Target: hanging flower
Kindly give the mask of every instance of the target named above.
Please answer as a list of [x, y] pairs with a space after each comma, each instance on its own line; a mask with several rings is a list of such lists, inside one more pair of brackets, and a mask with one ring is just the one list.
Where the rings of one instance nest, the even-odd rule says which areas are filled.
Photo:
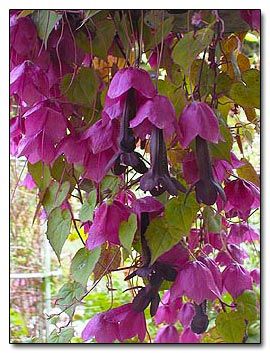
[[155, 322], [157, 325], [161, 323], [174, 324], [177, 320], [179, 312], [179, 310], [182, 306], [182, 302], [181, 298], [177, 298], [176, 300], [171, 300], [170, 296], [171, 296], [170, 290], [168, 290], [164, 294], [157, 310], [156, 314], [154, 318]]
[[218, 182], [214, 180], [208, 147], [207, 142], [203, 139], [197, 135], [196, 140], [196, 158], [199, 175], [199, 180], [195, 184], [196, 199], [199, 203], [203, 202], [207, 205], [213, 205], [217, 200], [218, 195], [225, 201], [226, 197], [223, 189]]
[[[226, 184], [224, 190], [227, 200], [224, 207], [225, 212], [227, 212], [229, 216], [233, 217], [238, 216], [245, 220], [249, 217], [250, 212], [254, 209], [258, 208], [260, 205], [260, 192], [258, 187], [251, 182], [243, 179], [238, 178], [231, 181]], [[218, 208], [222, 208], [221, 204]]]
[[205, 299], [212, 300], [221, 296], [220, 292], [215, 283], [213, 276], [211, 272], [206, 265], [199, 261], [191, 261], [186, 263], [182, 269], [178, 273], [176, 280], [172, 286], [171, 291], [172, 299], [185, 295], [194, 300], [198, 304], [202, 303]]
[[176, 120], [175, 111], [173, 106], [167, 97], [159, 95], [157, 95], [153, 98], [148, 100], [143, 104], [139, 108], [135, 117], [130, 121], [130, 127], [134, 129], [135, 134], [141, 138], [141, 139], [145, 139], [147, 135], [150, 135], [152, 130], [154, 126], [158, 128], [163, 130], [165, 138], [168, 138], [175, 132], [176, 128]]
[[224, 288], [231, 294], [233, 298], [237, 298], [240, 295], [246, 290], [248, 289], [252, 289], [252, 279], [248, 271], [241, 265], [237, 263], [232, 263], [226, 267], [222, 274], [223, 284]]
[[179, 343], [179, 335], [177, 330], [174, 325], [170, 325], [162, 327], [159, 331], [158, 331], [154, 342], [157, 343]]
[[180, 343], [199, 343], [202, 336], [195, 333], [193, 333], [190, 327], [185, 327], [180, 336]]
[[190, 326], [192, 320], [195, 314], [195, 311], [194, 306], [191, 302], [187, 302], [183, 304], [179, 312], [179, 313], [178, 317], [180, 322], [182, 325], [182, 326], [186, 327]]
[[91, 250], [101, 245], [107, 241], [112, 244], [120, 245], [119, 234], [119, 228], [122, 221], [127, 221], [130, 214], [129, 209], [119, 201], [114, 200], [112, 203], [104, 202], [95, 210], [93, 222], [89, 230], [89, 234], [86, 243], [86, 247]]
[[143, 191], [150, 191], [151, 195], [157, 196], [161, 194], [165, 191], [167, 191], [172, 195], [177, 195], [179, 191], [185, 192], [187, 190], [177, 180], [169, 175], [167, 158], [166, 147], [165, 143], [163, 139], [163, 131], [155, 127], [151, 135], [150, 147], [151, 159], [151, 168], [148, 172], [144, 174], [140, 181], [140, 186]]
[[220, 139], [220, 134], [218, 120], [212, 109], [205, 103], [201, 102], [193, 102], [185, 107], [179, 119], [179, 125], [181, 133], [180, 142], [185, 149], [192, 141], [196, 136], [200, 136], [204, 140], [214, 143], [218, 143]]
[[111, 343], [117, 340], [121, 342], [127, 339], [137, 336], [142, 342], [144, 340], [146, 332], [146, 324], [144, 314], [143, 312], [138, 313], [133, 310], [131, 304], [126, 304], [119, 307], [110, 310], [96, 315], [88, 322], [82, 333], [82, 337], [84, 341], [86, 341], [94, 337], [98, 343]]
[[60, 108], [54, 103], [47, 101], [43, 101], [27, 111], [24, 115], [25, 121], [25, 136], [20, 141], [18, 147], [18, 157], [25, 155], [27, 157], [30, 163], [34, 164], [40, 160], [47, 164], [51, 163], [56, 158], [57, 152], [56, 145], [66, 134], [67, 122]]

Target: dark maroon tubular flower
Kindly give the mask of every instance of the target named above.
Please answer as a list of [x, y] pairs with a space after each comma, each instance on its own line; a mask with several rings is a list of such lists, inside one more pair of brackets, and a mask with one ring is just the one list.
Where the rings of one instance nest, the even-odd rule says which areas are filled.
[[207, 205], [213, 205], [216, 201], [219, 194], [225, 203], [226, 197], [224, 191], [218, 182], [215, 181], [213, 175], [208, 146], [207, 141], [197, 135], [196, 140], [196, 157], [199, 174], [200, 179], [195, 185], [195, 189], [197, 201], [200, 203], [202, 202]]
[[206, 331], [209, 323], [209, 321], [208, 317], [206, 313], [206, 306], [207, 302], [205, 299], [200, 305], [194, 304], [195, 312], [195, 314], [192, 320], [191, 325], [191, 329], [194, 333], [199, 334], [200, 334]]
[[174, 178], [170, 176], [168, 169], [168, 162], [167, 157], [166, 146], [163, 137], [163, 130], [155, 127], [152, 131], [150, 143], [151, 165], [151, 169], [142, 177], [140, 182], [140, 186], [143, 191], [149, 191], [154, 196], [161, 195], [164, 191], [168, 191], [172, 195], [177, 196], [179, 191], [186, 192], [185, 188], [179, 181]]
[[134, 136], [133, 132], [129, 125], [130, 120], [136, 115], [136, 92], [134, 88], [130, 88], [127, 93], [123, 114], [121, 121], [119, 142], [119, 146], [121, 151], [116, 157], [112, 170], [114, 174], [119, 175], [125, 172], [127, 166], [131, 166], [137, 172], [141, 174], [145, 173], [148, 170], [143, 161], [142, 157], [139, 153], [134, 151], [136, 147], [136, 140]]

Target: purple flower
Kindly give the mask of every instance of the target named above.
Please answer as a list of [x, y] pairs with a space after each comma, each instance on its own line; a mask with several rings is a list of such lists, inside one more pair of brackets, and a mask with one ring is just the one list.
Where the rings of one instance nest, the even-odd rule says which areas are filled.
[[229, 216], [233, 217], [238, 216], [245, 220], [249, 217], [251, 210], [258, 208], [260, 205], [260, 192], [258, 187], [251, 182], [243, 179], [238, 178], [227, 183], [224, 189], [225, 194], [227, 199], [227, 201], [224, 207], [225, 212], [227, 212]]
[[191, 302], [187, 302], [183, 304], [180, 310], [178, 317], [181, 324], [185, 327], [191, 326], [190, 325], [190, 324], [195, 314], [195, 311], [194, 306]]
[[167, 97], [159, 95], [157, 95], [153, 98], [148, 100], [143, 104], [139, 108], [135, 117], [130, 122], [130, 127], [134, 129], [135, 134], [137, 134], [141, 139], [145, 139], [146, 135], [150, 135], [152, 130], [154, 126], [164, 131], [164, 135], [167, 139], [175, 132], [176, 126], [176, 119], [174, 107]]
[[218, 195], [225, 201], [226, 197], [223, 189], [218, 182], [214, 180], [210, 158], [208, 146], [207, 142], [201, 137], [197, 136], [196, 139], [196, 158], [199, 175], [199, 180], [195, 184], [196, 199], [199, 203], [203, 202], [207, 205], [213, 205], [217, 201]]
[[60, 108], [54, 103], [47, 101], [43, 101], [27, 111], [24, 115], [25, 119], [25, 135], [21, 140], [18, 146], [18, 157], [25, 155], [28, 158], [29, 162], [33, 164], [41, 160], [47, 164], [51, 163], [55, 158], [57, 154], [56, 145], [66, 134], [67, 122]]
[[151, 196], [147, 196], [141, 198], [135, 199], [132, 203], [132, 211], [138, 215], [139, 215], [143, 212], [147, 212], [148, 213], [156, 216], [161, 213], [164, 209], [164, 205], [153, 197]]
[[258, 285], [260, 284], [260, 269], [256, 268], [254, 269], [250, 272], [250, 276], [251, 276], [254, 283]]
[[156, 92], [155, 88], [147, 71], [142, 69], [133, 67], [128, 67], [130, 68], [125, 68], [118, 71], [114, 76], [112, 80], [107, 94], [110, 99], [114, 99], [120, 97], [127, 92], [132, 88], [139, 92], [142, 95], [147, 98], [152, 98], [155, 96]]
[[232, 263], [226, 267], [222, 274], [223, 284], [224, 288], [231, 294], [233, 298], [237, 298], [240, 295], [246, 290], [248, 289], [252, 289], [252, 279], [248, 271], [241, 265], [237, 263]]
[[158, 331], [154, 341], [156, 343], [179, 343], [179, 335], [177, 330], [174, 325], [170, 325], [162, 327], [159, 331]]
[[112, 309], [106, 312], [100, 313], [94, 316], [87, 324], [82, 333], [82, 337], [84, 341], [86, 341], [94, 337], [98, 343], [111, 343], [117, 340], [121, 342], [125, 340], [133, 337], [138, 335], [140, 342], [144, 340], [146, 332], [146, 324], [144, 314], [143, 312], [139, 313], [135, 312], [132, 308], [132, 304], [125, 304], [125, 305]]
[[164, 322], [164, 323], [171, 324], [175, 323], [177, 321], [179, 310], [182, 306], [182, 302], [181, 298], [177, 298], [176, 300], [172, 301], [170, 297], [170, 291], [168, 290], [164, 294], [157, 310], [156, 314], [154, 318], [155, 322], [157, 325]]
[[29, 58], [32, 58], [33, 54], [37, 51], [38, 45], [38, 40], [36, 26], [32, 20], [29, 16], [17, 18], [17, 14], [10, 17], [10, 46], [11, 50], [10, 54], [11, 58], [12, 68], [20, 64], [25, 60]]
[[220, 293], [222, 293], [222, 286], [223, 288], [222, 281], [222, 275], [215, 261], [210, 258], [206, 256], [199, 256], [198, 259], [201, 262], [206, 265], [209, 270], [210, 270], [213, 277], [215, 283]]
[[241, 223], [239, 224], [233, 224], [231, 227], [228, 237], [228, 242], [230, 243], [237, 244], [241, 244], [242, 242], [246, 242], [251, 243], [259, 240], [259, 234], [250, 225]]
[[[231, 163], [225, 160], [214, 159], [212, 163], [212, 167], [214, 176], [217, 181], [221, 182], [226, 178], [227, 174], [232, 172], [233, 170], [238, 168], [244, 164], [244, 163], [238, 160], [234, 153], [231, 153]], [[199, 173], [196, 161], [196, 156], [194, 152], [188, 152], [183, 159], [182, 163], [183, 167], [183, 175], [185, 179], [188, 184], [192, 184], [196, 183], [199, 179]]]
[[200, 304], [201, 305], [195, 304], [194, 303], [195, 313], [195, 314], [191, 322], [190, 329], [191, 327], [192, 332], [197, 333], [195, 334], [200, 334], [206, 331], [208, 327], [209, 323], [209, 321], [208, 317], [206, 313], [207, 306], [207, 302], [205, 299], [205, 301]]
[[21, 100], [29, 105], [33, 105], [35, 103], [47, 98], [49, 94], [49, 83], [46, 75], [44, 71], [29, 61], [24, 61], [23, 63], [17, 66], [11, 71], [10, 76], [10, 95], [17, 95]]
[[142, 157], [139, 153], [134, 151], [136, 147], [136, 140], [132, 130], [129, 126], [130, 119], [136, 114], [136, 109], [137, 109], [135, 101], [136, 95], [136, 91], [131, 87], [127, 93], [123, 111], [123, 115], [120, 123], [119, 146], [120, 152], [114, 156], [111, 162], [115, 162], [112, 170], [114, 174], [119, 175], [123, 173], [127, 168], [127, 166], [131, 166], [136, 172], [143, 174], [148, 170], [143, 161]]
[[252, 30], [260, 31], [260, 10], [240, 10], [240, 14], [243, 20], [247, 22], [250, 26]]
[[89, 231], [89, 235], [87, 239], [86, 244], [87, 248], [91, 250], [101, 245], [107, 241], [112, 244], [120, 245], [119, 236], [119, 228], [122, 221], [127, 221], [130, 214], [129, 209], [119, 201], [114, 200], [112, 203], [104, 202], [95, 210], [94, 215], [94, 219]]
[[73, 133], [75, 134], [70, 134], [65, 137], [61, 141], [58, 145], [57, 148], [57, 156], [64, 154], [68, 163], [84, 164], [83, 163], [87, 150], [87, 143], [82, 143], [81, 136], [82, 135], [78, 134]]
[[154, 196], [161, 195], [164, 191], [168, 191], [172, 195], [177, 195], [179, 191], [185, 192], [186, 190], [181, 183], [174, 178], [169, 176], [168, 165], [166, 147], [163, 137], [163, 130], [156, 128], [154, 128], [151, 135], [150, 145], [151, 161], [151, 168], [148, 172], [144, 174], [140, 181], [140, 186], [143, 191], [149, 191]]
[[190, 327], [185, 327], [180, 336], [180, 343], [199, 343], [200, 341], [201, 335], [199, 335], [195, 333], [193, 333]]
[[202, 303], [206, 299], [213, 300], [220, 296], [220, 292], [214, 280], [213, 276], [211, 272], [206, 265], [199, 261], [191, 261], [186, 263], [182, 269], [178, 273], [176, 280], [171, 288], [172, 299], [175, 299], [180, 296], [185, 295], [194, 300], [198, 304]]
[[184, 108], [179, 120], [179, 125], [182, 136], [180, 137], [180, 141], [183, 147], [186, 148], [196, 136], [200, 136], [203, 139], [213, 143], [217, 143], [220, 139], [220, 134], [218, 120], [212, 109], [205, 103], [201, 102], [193, 102]]
[[177, 243], [173, 248], [161, 255], [158, 259], [158, 261], [172, 266], [177, 269], [181, 269], [187, 262], [189, 259], [189, 254], [188, 250], [184, 247], [183, 247], [181, 243]]

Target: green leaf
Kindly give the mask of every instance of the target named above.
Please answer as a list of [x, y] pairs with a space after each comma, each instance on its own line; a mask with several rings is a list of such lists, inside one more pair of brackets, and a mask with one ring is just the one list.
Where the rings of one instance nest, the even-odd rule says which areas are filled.
[[40, 38], [40, 39], [44, 41], [45, 49], [47, 48], [47, 41], [49, 36], [57, 22], [61, 19], [62, 15], [57, 14], [55, 11], [49, 10], [39, 10], [33, 14], [33, 19], [36, 25], [37, 31]]
[[69, 181], [70, 185], [70, 193], [72, 192], [77, 182], [75, 178], [79, 179], [80, 174], [74, 167], [74, 165], [67, 163], [63, 156], [59, 156], [54, 162], [51, 168], [51, 176], [57, 181], [61, 183], [67, 181]]
[[177, 117], [180, 115], [185, 106], [186, 106], [187, 102], [184, 90], [181, 88], [177, 87], [177, 86], [166, 79], [167, 80], [158, 80], [158, 88], [159, 94], [167, 96], [170, 100], [174, 106], [176, 113]]
[[65, 311], [65, 313], [71, 317], [72, 317], [76, 306], [79, 304], [82, 298], [85, 294], [86, 290], [82, 285], [77, 282], [68, 282], [63, 285], [60, 289], [57, 295], [56, 294], [57, 305], [59, 305], [60, 309]]
[[115, 32], [115, 27], [113, 21], [108, 21], [107, 19], [103, 21], [98, 23], [95, 23], [97, 30], [96, 29], [96, 34], [92, 42], [92, 44], [93, 54], [98, 57], [106, 61], [107, 59], [108, 51], [113, 41]]
[[131, 251], [131, 249], [134, 238], [137, 228], [137, 218], [136, 214], [132, 213], [129, 217], [127, 221], [125, 221], [121, 222], [119, 230], [119, 238], [121, 243], [125, 249], [129, 252]]
[[96, 190], [92, 190], [89, 194], [88, 198], [84, 202], [81, 208], [80, 213], [80, 218], [81, 222], [92, 221], [93, 219], [93, 215], [96, 204], [96, 200], [97, 196]]
[[207, 231], [207, 232], [218, 233], [220, 232], [221, 228], [221, 217], [218, 213], [217, 215], [212, 208], [208, 206], [206, 206], [203, 211], [204, 228], [205, 227]]
[[86, 248], [82, 248], [77, 252], [72, 260], [70, 270], [72, 276], [75, 281], [85, 286], [87, 285], [87, 282], [90, 275], [94, 269], [95, 266], [100, 256], [101, 252], [101, 249], [102, 248], [98, 247], [90, 251]]
[[196, 200], [195, 193], [190, 193], [186, 199], [186, 194], [181, 194], [177, 197], [169, 200], [166, 206], [164, 215], [167, 222], [179, 232], [181, 237], [189, 234], [190, 229], [194, 220], [199, 209], [199, 205]]
[[66, 198], [68, 194], [70, 187], [70, 183], [67, 181], [62, 184], [56, 181], [52, 181], [54, 182], [47, 188], [43, 198], [42, 203], [45, 209], [48, 214], [54, 209], [60, 206]]
[[28, 162], [28, 171], [31, 175], [39, 189], [42, 191], [46, 189], [49, 186], [51, 179], [50, 171], [48, 166], [44, 164], [41, 161], [34, 164], [32, 164]]
[[256, 320], [258, 315], [257, 302], [256, 295], [255, 291], [247, 290], [239, 296], [237, 297], [236, 301], [237, 307], [237, 311], [242, 317], [250, 322]]
[[51, 212], [48, 219], [47, 230], [46, 234], [49, 241], [53, 249], [57, 256], [60, 262], [60, 255], [64, 244], [69, 234], [71, 225], [71, 213], [67, 210], [61, 210], [61, 208], [57, 208]]
[[56, 329], [52, 331], [48, 338], [47, 343], [70, 343], [70, 342], [74, 335], [74, 328], [72, 327], [65, 327], [60, 330], [60, 332], [59, 333]]
[[161, 21], [158, 26], [157, 31], [154, 35], [153, 34], [151, 39], [145, 48], [145, 50], [151, 49], [155, 48], [158, 44], [162, 42], [172, 30], [173, 28], [174, 16], [173, 16], [168, 18], [162, 23]]
[[60, 84], [62, 94], [66, 96], [72, 104], [73, 103], [88, 106], [90, 106], [94, 99], [99, 85], [98, 79], [95, 70], [91, 68], [81, 67], [77, 75], [73, 79], [73, 74], [68, 74], [64, 76]]
[[230, 96], [234, 101], [236, 103], [244, 107], [256, 108], [260, 109], [260, 71], [255, 69], [251, 69], [246, 71], [242, 74], [242, 78], [243, 82], [237, 82], [232, 85], [230, 91]]
[[222, 312], [217, 316], [216, 321], [216, 326], [217, 330], [226, 343], [242, 343], [245, 334], [246, 326], [243, 317], [236, 312], [232, 312], [224, 313], [226, 312]]
[[190, 194], [185, 203], [185, 195], [180, 195], [177, 197], [170, 199], [166, 205], [164, 216], [154, 219], [147, 228], [145, 235], [151, 254], [151, 263], [153, 264], [159, 256], [170, 250], [173, 246], [177, 244], [184, 235], [188, 234], [198, 210], [199, 206], [195, 199], [194, 194]]
[[172, 53], [172, 57], [175, 62], [180, 65], [184, 71], [185, 75], [189, 75], [190, 68], [192, 63], [201, 52], [209, 45], [212, 40], [214, 31], [207, 27], [198, 31], [197, 31], [195, 37], [193, 31], [186, 33], [179, 41], [175, 46]]
[[220, 125], [220, 131], [225, 141], [220, 141], [220, 142], [216, 144], [213, 143], [209, 143], [209, 147], [212, 157], [223, 160], [227, 160], [227, 161], [231, 162], [230, 154], [232, 149], [233, 139], [229, 128], [225, 125]]

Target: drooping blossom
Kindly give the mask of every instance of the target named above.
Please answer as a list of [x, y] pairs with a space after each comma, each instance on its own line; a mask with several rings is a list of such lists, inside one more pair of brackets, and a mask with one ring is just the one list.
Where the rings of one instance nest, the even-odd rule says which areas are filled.
[[245, 220], [248, 218], [251, 211], [259, 207], [260, 205], [260, 192], [258, 187], [251, 182], [243, 179], [238, 178], [231, 181], [226, 184], [224, 190], [226, 197], [227, 201], [222, 208], [222, 202], [218, 203], [218, 208], [221, 209], [223, 208], [229, 217], [233, 217], [238, 216]]
[[240, 295], [246, 290], [248, 289], [252, 289], [252, 279], [248, 271], [241, 265], [235, 262], [228, 265], [222, 273], [223, 285], [226, 290], [231, 294], [233, 298], [236, 298]]
[[214, 280], [213, 276], [211, 272], [207, 266], [201, 262], [196, 260], [197, 261], [191, 261], [185, 264], [181, 270], [178, 273], [176, 280], [171, 287], [171, 291], [172, 299], [175, 299], [180, 296], [185, 295], [191, 299], [192, 299], [198, 304], [202, 303], [205, 299], [212, 300], [220, 296], [220, 292]]
[[245, 250], [239, 247], [241, 246], [234, 244], [227, 244], [226, 250], [220, 251], [215, 259], [217, 263], [218, 263], [222, 266], [227, 266], [232, 263], [237, 262], [241, 264], [243, 264], [244, 259], [248, 258], [248, 256]]
[[136, 198], [136, 199], [132, 201], [132, 211], [138, 215], [139, 217], [142, 212], [146, 212], [150, 215], [155, 216], [159, 215], [164, 209], [164, 205], [159, 201], [153, 197], [151, 196], [147, 196], [140, 198]]
[[193, 333], [190, 327], [185, 327], [180, 336], [180, 343], [199, 343], [202, 336], [195, 333]]
[[172, 266], [177, 269], [180, 269], [188, 262], [189, 258], [189, 253], [187, 249], [180, 243], [179, 243], [174, 246], [168, 251], [161, 255], [158, 259], [158, 261]]
[[178, 317], [180, 322], [182, 325], [182, 326], [186, 327], [190, 326], [190, 324], [195, 314], [195, 312], [194, 305], [190, 302], [185, 302], [180, 309]]
[[157, 310], [156, 314], [154, 318], [155, 322], [157, 325], [161, 323], [174, 324], [177, 320], [179, 313], [179, 308], [181, 311], [182, 303], [181, 297], [174, 300], [171, 300], [170, 296], [170, 292], [169, 290], [164, 293], [164, 294]]
[[248, 224], [241, 223], [239, 224], [232, 224], [228, 237], [228, 241], [229, 243], [238, 244], [245, 242], [251, 243], [259, 240], [259, 235], [257, 231]]
[[148, 172], [144, 174], [140, 181], [140, 186], [143, 191], [150, 191], [151, 195], [157, 196], [161, 194], [165, 191], [168, 191], [172, 195], [177, 195], [179, 191], [185, 192], [186, 190], [180, 182], [174, 178], [170, 176], [168, 169], [168, 162], [167, 157], [166, 146], [163, 137], [163, 130], [156, 128], [154, 128], [151, 135], [150, 145], [151, 161], [151, 168]]
[[201, 334], [205, 332], [207, 330], [209, 323], [209, 321], [208, 316], [206, 312], [207, 306], [207, 302], [206, 300], [199, 304], [199, 305], [195, 303], [194, 306], [195, 310], [195, 314], [192, 319], [190, 327], [192, 331], [193, 332], [197, 334]]
[[251, 271], [250, 272], [250, 276], [251, 276], [254, 283], [258, 285], [260, 284], [260, 269], [258, 268], [256, 268]]
[[49, 94], [49, 83], [45, 72], [33, 63], [29, 61], [24, 61], [23, 63], [17, 66], [11, 71], [10, 76], [10, 95], [16, 95], [24, 102], [31, 106], [31, 105], [47, 98]]
[[134, 310], [139, 311], [143, 311], [150, 303], [150, 313], [153, 317], [157, 312], [160, 301], [159, 291], [161, 285], [164, 280], [171, 281], [171, 282], [175, 280], [177, 272], [173, 267], [167, 264], [157, 261], [152, 265], [147, 264], [143, 266], [136, 270], [125, 278], [126, 281], [137, 275], [148, 280], [149, 284], [148, 284], [140, 290], [133, 300], [133, 306]]
[[260, 23], [261, 11], [259, 10], [240, 10], [240, 14], [243, 20], [247, 22], [250, 26], [252, 30], [256, 30], [256, 31], [260, 32]]
[[139, 92], [142, 95], [147, 98], [152, 98], [155, 96], [156, 92], [155, 88], [147, 71], [139, 68], [133, 67], [127, 67], [129, 68], [120, 69], [114, 76], [110, 84], [108, 92], [108, 97], [111, 99], [119, 98], [124, 94], [130, 89], [132, 88]]
[[109, 203], [105, 201], [95, 210], [93, 222], [89, 230], [89, 234], [86, 243], [87, 248], [91, 250], [101, 245], [107, 241], [112, 244], [120, 245], [119, 236], [119, 228], [122, 221], [127, 221], [130, 214], [129, 209], [119, 201], [114, 200], [114, 201]]
[[131, 304], [126, 304], [119, 307], [110, 310], [106, 312], [100, 313], [94, 316], [87, 324], [82, 333], [82, 337], [84, 341], [86, 341], [94, 337], [98, 343], [111, 343], [117, 340], [121, 342], [127, 339], [137, 336], [142, 341], [144, 340], [146, 332], [146, 324], [144, 314], [143, 312], [138, 313], [133, 310]]
[[199, 176], [199, 180], [195, 184], [196, 199], [200, 203], [202, 202], [207, 205], [213, 205], [217, 200], [219, 194], [221, 199], [225, 201], [226, 197], [223, 189], [219, 183], [214, 179], [213, 175], [208, 146], [207, 141], [197, 135], [196, 140], [196, 158]]
[[143, 104], [139, 108], [137, 112], [135, 117], [130, 122], [130, 127], [134, 129], [135, 134], [141, 138], [141, 139], [145, 139], [147, 135], [150, 135], [152, 130], [154, 126], [158, 128], [163, 130], [165, 138], [169, 138], [175, 131], [176, 127], [176, 121], [175, 110], [172, 104], [166, 96], [157, 95], [153, 98], [148, 100]]
[[11, 69], [20, 64], [25, 60], [33, 58], [36, 54], [39, 45], [36, 27], [32, 19], [28, 16], [18, 18], [17, 15], [12, 15], [10, 18], [10, 47]]
[[156, 343], [179, 343], [179, 335], [177, 329], [172, 325], [168, 325], [163, 327], [158, 331], [154, 341]]
[[[236, 169], [243, 165], [243, 162], [238, 160], [234, 153], [229, 154], [231, 158], [231, 162], [226, 161], [228, 160], [212, 159], [212, 165], [213, 175], [216, 181], [222, 182], [226, 177], [230, 173], [235, 169]], [[192, 184], [196, 183], [199, 179], [199, 173], [196, 161], [196, 157], [194, 152], [188, 152], [184, 157], [182, 161], [183, 171], [183, 175], [185, 179], [188, 184]]]
[[20, 141], [18, 147], [18, 157], [22, 156], [26, 156], [31, 164], [41, 161], [47, 164], [51, 163], [55, 158], [57, 154], [56, 145], [66, 135], [67, 121], [58, 105], [48, 101], [43, 101], [30, 109], [24, 114], [25, 122], [25, 136]]
[[213, 277], [215, 283], [220, 293], [222, 293], [222, 275], [220, 271], [218, 266], [214, 260], [207, 256], [199, 256], [197, 259], [201, 262], [206, 265], [209, 270], [210, 270]]
[[214, 143], [218, 143], [220, 139], [220, 134], [218, 120], [214, 112], [206, 103], [200, 102], [193, 102], [185, 107], [179, 119], [179, 125], [181, 133], [180, 140], [181, 144], [184, 148], [188, 147], [190, 143], [194, 140], [196, 136], [200, 136], [204, 140]]

